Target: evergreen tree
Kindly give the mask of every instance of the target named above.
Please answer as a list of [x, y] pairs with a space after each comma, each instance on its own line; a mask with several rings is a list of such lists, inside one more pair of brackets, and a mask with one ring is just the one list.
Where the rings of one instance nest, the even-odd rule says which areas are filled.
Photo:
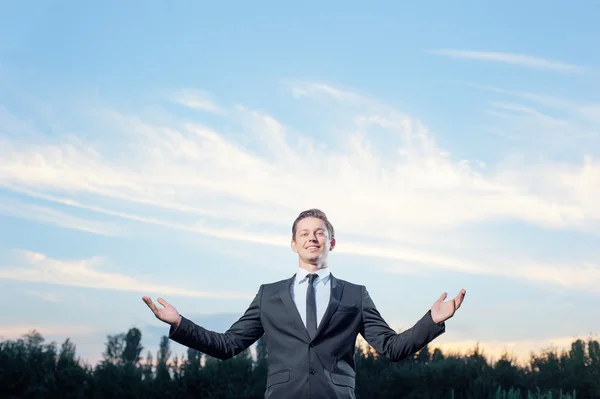
[[[165, 336], [161, 338], [155, 373], [152, 353], [148, 352], [144, 364], [139, 364], [142, 337], [139, 329], [130, 329], [127, 333], [108, 336], [103, 360], [93, 367], [84, 366], [77, 357], [76, 346], [67, 338], [58, 349], [55, 343], [45, 343], [43, 336], [34, 330], [17, 340], [0, 342], [0, 398], [142, 398], [147, 399], [171, 397], [184, 398], [262, 398], [265, 390], [267, 360], [266, 337], [262, 337], [256, 344], [256, 362], [248, 349], [232, 359], [224, 361], [212, 358], [192, 349], [188, 349], [186, 358], [172, 357], [169, 338]], [[590, 338], [587, 343], [582, 340], [575, 340], [569, 349], [561, 352], [551, 348], [532, 355], [529, 364], [523, 366], [505, 353], [498, 361], [489, 362], [478, 345], [465, 355], [444, 354], [436, 348], [432, 353], [425, 347], [410, 359], [397, 363], [390, 362], [368, 346], [356, 348], [356, 396], [360, 399], [396, 398], [419, 399], [447, 398], [510, 399], [591, 399], [600, 397], [600, 343]]]
[[103, 354], [104, 361], [116, 365], [121, 363], [123, 359], [123, 354], [125, 346], [125, 334], [121, 333], [122, 334], [110, 335], [107, 336], [106, 350]]
[[140, 356], [143, 349], [141, 342], [142, 334], [140, 330], [136, 328], [131, 328], [127, 333], [124, 339], [125, 343], [125, 346], [122, 353], [122, 358], [123, 362], [127, 363], [131, 363], [137, 365], [141, 358]]

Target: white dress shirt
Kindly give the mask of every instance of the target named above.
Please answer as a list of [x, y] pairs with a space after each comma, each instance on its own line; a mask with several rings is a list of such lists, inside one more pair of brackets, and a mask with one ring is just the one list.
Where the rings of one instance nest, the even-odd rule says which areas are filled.
[[[328, 267], [319, 270], [315, 273], [319, 276], [314, 280], [313, 285], [315, 290], [317, 318], [317, 327], [320, 323], [330, 300], [330, 272]], [[306, 296], [308, 285], [308, 276], [309, 272], [299, 267], [294, 282], [291, 287], [291, 296], [295, 303], [299, 313], [306, 328]]]

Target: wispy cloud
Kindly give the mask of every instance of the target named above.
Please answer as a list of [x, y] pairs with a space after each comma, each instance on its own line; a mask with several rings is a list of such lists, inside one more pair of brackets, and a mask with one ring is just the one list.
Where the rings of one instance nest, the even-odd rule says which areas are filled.
[[220, 114], [224, 113], [224, 111], [221, 107], [217, 106], [212, 96], [207, 92], [195, 89], [184, 89], [170, 97], [175, 102], [196, 110], [210, 112]]
[[509, 90], [497, 87], [472, 83], [466, 83], [466, 85], [475, 88], [509, 96], [530, 102], [539, 106], [564, 113], [569, 116], [585, 122], [594, 127], [597, 131], [600, 124], [600, 103], [596, 102], [577, 101], [571, 99], [559, 98], [543, 94], [514, 90]]
[[366, 99], [363, 97], [352, 92], [336, 88], [326, 84], [313, 82], [299, 81], [301, 82], [290, 82], [290, 87], [292, 95], [298, 98], [307, 97], [313, 98], [322, 95], [335, 99], [337, 101], [350, 104], [364, 103]]
[[519, 142], [519, 152], [534, 157], [545, 157], [543, 162], [550, 163], [552, 168], [556, 163], [547, 162], [552, 158], [579, 157], [585, 160], [586, 156], [598, 157], [600, 145], [600, 115], [593, 110], [600, 110], [600, 104], [593, 102], [559, 98], [544, 94], [513, 90], [471, 83], [465, 85], [484, 91], [483, 95], [489, 98], [486, 101], [489, 106], [483, 110], [485, 114], [493, 117], [486, 121], [485, 130], [492, 134]]
[[[431, 268], [477, 274], [508, 275], [556, 284], [568, 281], [571, 287], [582, 281], [598, 282], [596, 265], [576, 273], [577, 279], [564, 278], [566, 271], [586, 262], [548, 266], [541, 262], [524, 261], [517, 264], [522, 269], [505, 267], [519, 257], [494, 256], [497, 261], [456, 256], [441, 249], [449, 234], [470, 226], [499, 221], [519, 222], [550, 229], [574, 229], [585, 233], [600, 227], [600, 163], [590, 155], [568, 163], [537, 159], [491, 165], [472, 159], [457, 158], [438, 144], [429, 130], [420, 121], [383, 102], [319, 83], [301, 82], [290, 91], [304, 101], [326, 100], [322, 111], [344, 112], [348, 117], [334, 128], [343, 133], [343, 140], [289, 133], [291, 128], [273, 116], [239, 105], [227, 111], [228, 122], [244, 133], [234, 137], [197, 122], [159, 124], [113, 110], [92, 123], [112, 133], [106, 142], [56, 136], [35, 144], [16, 135], [0, 137], [0, 186], [42, 200], [111, 216], [114, 221], [126, 220], [223, 238], [272, 245], [289, 245], [289, 225], [301, 209], [317, 206], [326, 210], [344, 239], [337, 248], [342, 252], [419, 263]], [[86, 260], [81, 267], [70, 266], [69, 270], [83, 273], [85, 285], [105, 281], [102, 286], [141, 286], [144, 292], [155, 290], [167, 295], [173, 288], [143, 284], [128, 276], [102, 276]], [[533, 108], [504, 102], [504, 109], [541, 117], [545, 116]], [[34, 264], [28, 272], [11, 270], [11, 278], [40, 278]], [[118, 139], [121, 151], [117, 158], [108, 143]]]
[[52, 258], [40, 253], [16, 250], [14, 254], [13, 264], [0, 267], [0, 279], [31, 282], [109, 290], [140, 292], [145, 294], [154, 293], [162, 295], [223, 299], [251, 299], [254, 295], [234, 292], [211, 292], [191, 290], [180, 287], [173, 287], [165, 285], [156, 284], [123, 274], [105, 272], [97, 269], [102, 265], [102, 258], [97, 258], [66, 261]]
[[538, 143], [534, 148], [553, 148], [564, 151], [567, 147], [574, 147], [577, 152], [584, 143], [599, 144], [600, 136], [596, 127], [578, 117], [553, 115], [532, 106], [518, 103], [495, 101], [490, 103], [490, 108], [485, 112], [496, 117], [492, 123], [495, 129], [502, 129], [520, 140], [529, 140], [531, 144]]
[[452, 49], [438, 49], [426, 51], [427, 53], [455, 58], [506, 63], [536, 69], [547, 70], [566, 73], [580, 73], [585, 72], [585, 68], [581, 66], [550, 60], [544, 58], [521, 54], [498, 52], [493, 52], [475, 51]]
[[24, 335], [29, 333], [33, 330], [35, 330], [41, 334], [45, 338], [58, 336], [69, 337], [74, 337], [96, 333], [98, 332], [96, 328], [82, 325], [58, 325], [46, 324], [32, 323], [26, 326], [21, 326], [17, 325], [8, 327], [0, 327], [0, 339], [15, 339], [20, 338]]
[[0, 197], [0, 213], [8, 216], [40, 222], [94, 234], [114, 236], [121, 235], [123, 231], [119, 231], [115, 226], [112, 226], [108, 223], [81, 218], [70, 215], [48, 207]]
[[29, 291], [25, 291], [25, 294], [28, 295], [37, 297], [43, 300], [43, 301], [52, 302], [59, 302], [61, 301], [58, 295], [54, 293], [45, 292], [41, 292], [28, 290]]
[[[594, 262], [571, 261], [562, 263], [556, 262], [543, 262], [521, 257], [517, 254], [496, 254], [493, 260], [481, 258], [477, 255], [474, 259], [458, 258], [443, 254], [436, 254], [432, 251], [420, 251], [409, 248], [396, 248], [359, 245], [361, 244], [348, 243], [346, 248], [340, 251], [356, 255], [364, 255], [402, 261], [399, 265], [388, 267], [387, 270], [392, 273], [409, 274], [430, 274], [437, 270], [443, 270], [480, 275], [492, 276], [525, 280], [557, 287], [579, 289], [586, 292], [600, 294], [600, 265]], [[419, 265], [419, 271], [413, 270], [415, 264]]]
[[[437, 146], [426, 130], [410, 119], [389, 120], [383, 125], [381, 117], [369, 120], [363, 119], [361, 128], [348, 135], [348, 141], [339, 148], [316, 148], [308, 138], [289, 157], [270, 160], [262, 157], [211, 130], [192, 124], [183, 125], [180, 130], [165, 130], [123, 117], [123, 122], [130, 128], [145, 132], [149, 142], [147, 146], [131, 148], [130, 158], [115, 162], [84, 142], [77, 144], [33, 145], [26, 142], [5, 146], [0, 164], [0, 182], [9, 187], [42, 188], [48, 192], [85, 193], [184, 212], [192, 211], [208, 218], [236, 220], [243, 222], [288, 223], [291, 215], [315, 201], [301, 194], [315, 190], [325, 194], [319, 200], [324, 208], [335, 209], [342, 223], [346, 222], [344, 214], [352, 214], [351, 209], [376, 201], [379, 211], [363, 216], [354, 216], [350, 232], [371, 234], [382, 227], [387, 231], [395, 224], [410, 228], [440, 228], [500, 217], [534, 222], [545, 226], [568, 227], [598, 220], [597, 210], [581, 208], [579, 201], [539, 196], [505, 178], [512, 170], [486, 176], [481, 168], [467, 160], [452, 160], [445, 151]], [[571, 181], [578, 180], [595, 194], [594, 174], [598, 164], [591, 159], [582, 165], [554, 165]], [[379, 155], [365, 135], [370, 127], [391, 129], [399, 134], [389, 136], [389, 146], [401, 155], [388, 160]], [[517, 173], [525, 179], [536, 170], [520, 164]], [[557, 192], [567, 181], [549, 181]], [[217, 196], [227, 196], [231, 204], [226, 208]], [[304, 171], [305, 164], [321, 172], [317, 175]], [[446, 201], [437, 201], [438, 196], [422, 195], [433, 192], [442, 195]], [[260, 133], [272, 136], [280, 133], [264, 133], [269, 127], [261, 126]], [[60, 164], [51, 161], [57, 154], [62, 159]], [[92, 170], [94, 182], [87, 178]], [[271, 129], [281, 129], [274, 123]]]

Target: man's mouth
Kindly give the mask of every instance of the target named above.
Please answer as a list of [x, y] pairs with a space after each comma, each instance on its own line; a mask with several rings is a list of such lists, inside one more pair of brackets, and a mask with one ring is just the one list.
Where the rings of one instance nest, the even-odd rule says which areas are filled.
[[317, 246], [310, 246], [306, 248], [309, 250], [315, 250], [320, 248]]

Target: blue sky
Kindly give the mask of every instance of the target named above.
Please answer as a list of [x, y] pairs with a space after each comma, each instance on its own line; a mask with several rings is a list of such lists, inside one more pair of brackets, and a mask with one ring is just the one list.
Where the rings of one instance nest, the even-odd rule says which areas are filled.
[[[89, 4], [67, 1], [0, 5], [0, 288], [4, 305], [0, 336], [14, 339], [33, 327], [55, 342], [72, 336], [82, 357], [94, 362], [100, 358], [107, 336], [135, 326], [144, 329], [144, 347], [156, 350], [161, 327], [139, 298], [163, 296], [183, 314], [218, 330], [243, 312], [260, 284], [292, 276], [298, 263], [289, 246], [291, 223], [301, 210], [320, 207], [330, 216], [339, 236], [331, 267], [335, 275], [367, 286], [385, 318], [396, 329], [411, 327], [445, 290], [453, 297], [463, 286], [467, 291], [466, 303], [434, 345], [465, 351], [479, 341], [491, 356], [507, 349], [519, 356], [553, 345], [561, 347], [600, 331], [600, 322], [594, 317], [600, 293], [599, 235], [600, 229], [600, 54], [593, 50], [600, 31], [594, 20], [600, 9], [596, 2], [506, 2], [490, 5], [477, 2], [413, 4], [328, 2], [286, 6], [278, 2], [216, 4], [140, 2]], [[176, 354], [184, 349], [173, 343]]]

